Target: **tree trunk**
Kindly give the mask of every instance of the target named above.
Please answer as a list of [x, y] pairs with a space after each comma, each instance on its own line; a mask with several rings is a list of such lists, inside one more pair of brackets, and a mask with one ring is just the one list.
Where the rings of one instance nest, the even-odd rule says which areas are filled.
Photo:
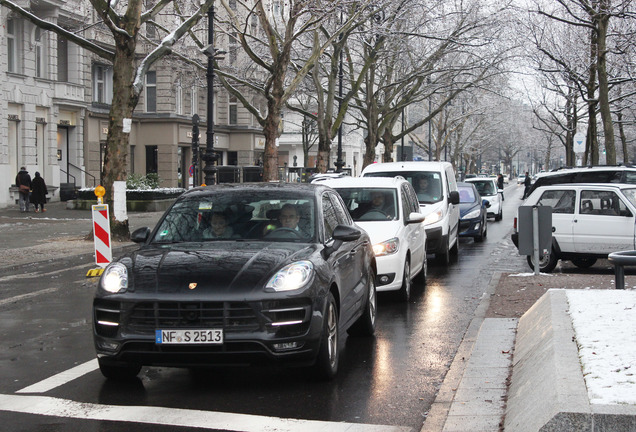
[[[138, 100], [138, 96], [134, 91], [132, 84], [135, 74], [135, 55], [136, 42], [134, 38], [118, 35], [115, 39], [117, 47], [113, 64], [113, 96], [109, 116], [109, 123], [106, 148], [102, 175], [106, 192], [105, 202], [112, 204], [112, 189], [114, 181], [125, 181], [127, 176], [127, 161], [129, 141], [129, 134], [123, 131], [123, 119], [132, 119], [132, 115]], [[128, 221], [116, 221], [111, 210], [111, 237], [116, 240], [128, 240], [130, 235]]]
[[279, 134], [278, 130], [280, 121], [280, 110], [276, 113], [270, 110], [268, 113], [263, 130], [265, 137], [263, 180], [265, 182], [274, 181], [278, 181], [278, 154], [276, 144], [276, 140]]
[[588, 123], [588, 127], [586, 147], [586, 152], [584, 158], [583, 165], [598, 165], [599, 158], [596, 122], [596, 110], [597, 102], [595, 98], [596, 76], [596, 72], [597, 68], [595, 64], [597, 60], [597, 43], [596, 32], [592, 29], [590, 40], [590, 55], [591, 65], [589, 71], [589, 77], [587, 85]]
[[[609, 14], [603, 12], [597, 22], [598, 33], [597, 42], [597, 62], [599, 89], [599, 107], [603, 124], [605, 148], [606, 152], [606, 164], [616, 164], [616, 152], [614, 136], [614, 131], [611, 114], [609, 99], [609, 86], [607, 72], [607, 64], [606, 57], [607, 51], [606, 42], [609, 20]], [[607, 10], [609, 1], [600, 1], [600, 10]]]

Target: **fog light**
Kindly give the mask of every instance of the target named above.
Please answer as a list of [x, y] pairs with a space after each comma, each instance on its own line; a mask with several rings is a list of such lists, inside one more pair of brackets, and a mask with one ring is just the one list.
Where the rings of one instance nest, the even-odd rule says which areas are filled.
[[387, 284], [389, 281], [389, 277], [386, 275], [382, 275], [380, 278], [381, 285], [382, 284]]
[[273, 348], [277, 351], [285, 351], [290, 350], [297, 349], [299, 346], [298, 342], [290, 342], [286, 343], [277, 343], [273, 344]]
[[111, 351], [115, 351], [119, 348], [119, 343], [115, 342], [113, 342], [99, 341], [98, 344], [99, 348], [105, 350]]

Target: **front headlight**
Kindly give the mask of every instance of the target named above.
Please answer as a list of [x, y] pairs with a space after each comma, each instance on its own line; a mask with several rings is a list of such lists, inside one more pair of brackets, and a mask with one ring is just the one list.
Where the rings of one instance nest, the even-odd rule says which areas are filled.
[[120, 263], [111, 263], [104, 271], [100, 280], [101, 288], [110, 293], [115, 293], [126, 292], [128, 285], [128, 275], [126, 266]]
[[443, 219], [443, 211], [441, 210], [437, 210], [427, 215], [424, 221], [424, 225], [429, 225], [437, 222]]
[[480, 216], [480, 209], [476, 209], [468, 213], [461, 218], [464, 219], [472, 219], [476, 218]]
[[392, 238], [392, 239], [373, 245], [373, 249], [375, 256], [383, 256], [393, 254], [397, 252], [399, 248], [399, 238]]
[[265, 289], [281, 292], [299, 289], [308, 284], [312, 277], [313, 273], [313, 264], [309, 261], [299, 261], [286, 266], [277, 272], [269, 281], [266, 285]]

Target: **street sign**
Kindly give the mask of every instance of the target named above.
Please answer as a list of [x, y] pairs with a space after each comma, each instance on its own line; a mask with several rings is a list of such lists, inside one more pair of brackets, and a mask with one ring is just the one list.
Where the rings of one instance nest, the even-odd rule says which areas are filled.
[[578, 132], [574, 135], [573, 150], [576, 153], [583, 153], [585, 152], [586, 142], [586, 136], [584, 133]]

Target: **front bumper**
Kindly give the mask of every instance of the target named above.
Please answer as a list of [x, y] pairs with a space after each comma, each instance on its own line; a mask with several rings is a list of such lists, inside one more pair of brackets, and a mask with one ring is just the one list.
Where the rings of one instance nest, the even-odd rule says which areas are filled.
[[[268, 361], [309, 364], [314, 361], [319, 348], [323, 325], [324, 299], [289, 299], [247, 302], [209, 301], [114, 301], [109, 299], [95, 298], [93, 312], [94, 342], [98, 357], [105, 358], [111, 362], [132, 363], [144, 365], [185, 366], [216, 364], [247, 364]], [[167, 345], [155, 343], [155, 331], [170, 329], [223, 329], [224, 343], [220, 345]]]
[[440, 225], [439, 227], [429, 228], [425, 229], [427, 237], [426, 244], [426, 252], [429, 254], [441, 253], [445, 253], [447, 249], [448, 239], [448, 235], [443, 235], [443, 229]]
[[460, 220], [459, 225], [459, 236], [464, 237], [472, 237], [480, 234], [481, 230], [481, 222], [482, 224], [481, 218], [473, 218], [475, 219]]

